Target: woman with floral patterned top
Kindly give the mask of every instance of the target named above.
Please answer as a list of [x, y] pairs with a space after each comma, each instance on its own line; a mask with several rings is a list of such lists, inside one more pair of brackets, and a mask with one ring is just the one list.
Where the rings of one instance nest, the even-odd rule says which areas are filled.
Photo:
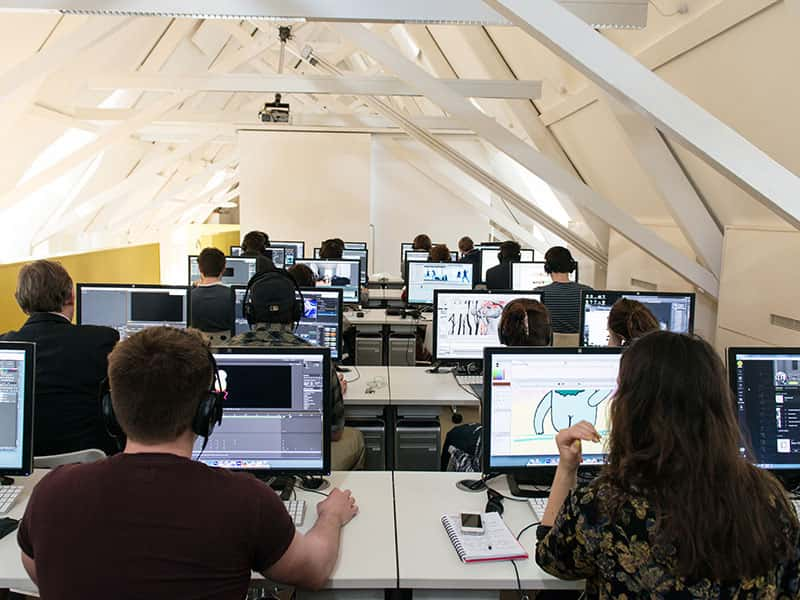
[[740, 455], [741, 436], [734, 403], [720, 359], [708, 343], [696, 337], [658, 331], [634, 341], [621, 359], [619, 386], [610, 409], [611, 431], [608, 441], [608, 463], [598, 478], [583, 489], [576, 489], [576, 472], [581, 460], [581, 440], [599, 441], [599, 435], [591, 424], [582, 422], [556, 435], [560, 459], [547, 507], [538, 531], [537, 562], [545, 571], [564, 579], [586, 579], [587, 598], [797, 598], [800, 593], [800, 524], [779, 481]]

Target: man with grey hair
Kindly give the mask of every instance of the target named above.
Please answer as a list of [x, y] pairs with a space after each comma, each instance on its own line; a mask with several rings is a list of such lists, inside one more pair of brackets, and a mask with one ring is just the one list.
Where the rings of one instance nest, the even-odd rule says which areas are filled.
[[72, 278], [59, 262], [40, 260], [21, 267], [15, 296], [20, 308], [30, 317], [19, 330], [5, 334], [0, 340], [36, 342], [36, 374], [34, 420], [34, 455], [39, 456], [63, 453], [97, 447], [109, 454], [117, 451], [116, 444], [106, 431], [100, 415], [99, 387], [107, 372], [107, 357], [119, 339], [119, 333], [112, 328], [93, 326], [76, 326], [72, 324], [75, 307], [75, 296]]

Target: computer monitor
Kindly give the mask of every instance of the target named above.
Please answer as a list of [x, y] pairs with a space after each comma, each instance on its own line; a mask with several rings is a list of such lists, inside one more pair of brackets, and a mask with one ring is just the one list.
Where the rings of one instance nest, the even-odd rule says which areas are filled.
[[429, 258], [429, 251], [423, 251], [411, 250], [404, 253], [403, 260], [404, 264], [409, 261], [427, 261]]
[[744, 456], [752, 449], [754, 462], [761, 468], [785, 472], [800, 470], [800, 348], [750, 347], [728, 348], [728, 371], [735, 399], [742, 435], [741, 452]]
[[33, 472], [33, 419], [35, 356], [35, 344], [26, 342], [0, 342], [0, 476], [4, 477], [13, 475], [26, 476]]
[[237, 257], [241, 256], [242, 252], [242, 247], [240, 246], [231, 246], [230, 249], [229, 255], [233, 257]]
[[[331, 288], [301, 288], [304, 301], [304, 314], [294, 333], [299, 337], [313, 345], [330, 348], [332, 360], [338, 360], [341, 355], [342, 349], [343, 314], [342, 307], [342, 290]], [[236, 298], [235, 307], [235, 334], [238, 335], [251, 329], [243, 313], [243, 303], [246, 290], [246, 286], [233, 286]]]
[[695, 293], [646, 292], [628, 291], [583, 291], [582, 296], [580, 318], [581, 346], [608, 346], [608, 318], [614, 303], [623, 298], [639, 301], [649, 309], [659, 322], [661, 329], [679, 333], [692, 333], [694, 321]]
[[406, 265], [407, 299], [408, 304], [432, 305], [434, 300], [434, 290], [472, 290], [475, 282], [475, 265], [468, 263], [407, 261]]
[[[302, 248], [304, 242], [275, 242], [266, 249], [266, 254], [272, 259], [274, 264], [280, 268], [288, 268], [294, 264], [296, 258], [302, 257], [302, 250], [298, 250], [298, 245]], [[230, 246], [230, 257], [239, 257], [243, 254], [241, 246]]]
[[[499, 247], [484, 247], [480, 249], [481, 255], [481, 281], [486, 281], [486, 274], [489, 269], [500, 264], [499, 257]], [[534, 251], [530, 249], [521, 249], [521, 262], [534, 262]]]
[[[256, 272], [257, 259], [246, 257], [226, 257], [226, 265], [221, 278], [223, 283], [227, 285], [246, 285]], [[188, 257], [189, 269], [189, 275], [188, 282], [190, 286], [201, 279], [197, 255], [192, 255]]]
[[482, 360], [484, 348], [500, 345], [498, 330], [501, 315], [505, 306], [514, 299], [523, 298], [541, 301], [542, 294], [538, 293], [510, 291], [506, 292], [493, 292], [485, 290], [457, 291], [434, 290], [433, 353], [436, 360], [454, 360], [475, 361]]
[[360, 261], [354, 260], [297, 259], [297, 264], [306, 264], [312, 271], [316, 281], [316, 287], [337, 287], [343, 289], [343, 302], [353, 304], [358, 303], [360, 299]]
[[[366, 248], [362, 249], [347, 249], [346, 247], [342, 254], [342, 258], [346, 260], [358, 260], [360, 263], [360, 282], [362, 286], [367, 285], [368, 279], [368, 252]], [[321, 250], [321, 248], [315, 246], [313, 254], [314, 259], [319, 259]]]
[[484, 472], [519, 473], [523, 479], [526, 470], [556, 466], [560, 457], [555, 442], [556, 433], [583, 420], [593, 424], [603, 439], [600, 443], [583, 442], [583, 460], [585, 465], [602, 465], [606, 455], [604, 441], [609, 432], [608, 410], [616, 390], [621, 352], [619, 348], [527, 348], [485, 348], [484, 353]]
[[345, 250], [367, 250], [368, 247], [367, 242], [345, 242]]
[[305, 257], [305, 242], [299, 241], [270, 241], [270, 248], [282, 248], [286, 251], [285, 268], [289, 268], [295, 264], [296, 260]]
[[[536, 261], [532, 262], [512, 263], [512, 285], [513, 289], [530, 290], [547, 285], [553, 282], [550, 275], [546, 273], [544, 268], [545, 262], [541, 261]], [[576, 282], [578, 279], [578, 268], [574, 272], [569, 275], [569, 280]]]
[[100, 284], [78, 283], [77, 290], [76, 320], [78, 324], [99, 325], [111, 327], [118, 331], [122, 340], [148, 327], [163, 326], [186, 328], [189, 322], [190, 304], [189, 300], [190, 288], [186, 286], [150, 285], [138, 284]]
[[192, 457], [210, 466], [268, 474], [330, 474], [330, 356], [328, 348], [254, 348], [228, 347], [215, 349], [214, 354], [225, 396], [222, 423], [216, 427], [202, 453], [202, 439], [198, 439]]

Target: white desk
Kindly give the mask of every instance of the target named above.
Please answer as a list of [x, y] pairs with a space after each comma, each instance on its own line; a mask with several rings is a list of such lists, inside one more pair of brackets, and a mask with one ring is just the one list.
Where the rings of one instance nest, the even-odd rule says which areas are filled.
[[[9, 588], [16, 588], [26, 590], [36, 590], [35, 586], [29, 578], [22, 565], [20, 551], [17, 541], [17, 530], [0, 540], [0, 589]], [[16, 501], [12, 509], [7, 516], [17, 519], [21, 519], [33, 488], [38, 481], [46, 474], [48, 470], [36, 470], [31, 477], [15, 477], [15, 484], [24, 486], [24, 489]]]
[[344, 400], [345, 405], [372, 406], [372, 405], [385, 406], [390, 404], [389, 381], [388, 366], [345, 366], [351, 371], [342, 374], [348, 382]]
[[389, 367], [390, 397], [392, 405], [457, 406], [480, 406], [481, 402], [478, 398], [460, 387], [451, 373], [428, 373], [426, 367]]
[[[463, 512], [483, 512], [487, 501], [487, 492], [469, 493], [461, 491], [454, 486], [458, 480], [468, 478], [477, 479], [479, 475], [464, 473], [394, 472], [399, 569], [399, 585], [401, 589], [421, 589], [440, 590], [452, 597], [452, 590], [514, 590], [517, 586], [513, 566], [509, 561], [465, 564], [460, 561], [440, 521], [442, 515]], [[583, 583], [559, 580], [543, 572], [536, 563], [534, 556], [536, 541], [535, 527], [525, 532], [520, 541], [530, 555], [530, 559], [517, 562], [523, 589], [583, 589]], [[514, 536], [535, 520], [527, 503], [504, 500], [504, 520]], [[507, 495], [509, 491], [504, 477], [490, 481], [490, 486]]]
[[[381, 327], [386, 324], [386, 308], [379, 308], [377, 309], [365, 309], [358, 311], [349, 311], [344, 313], [343, 317], [347, 324], [358, 327], [367, 325], [377, 326]], [[362, 318], [357, 316], [359, 312], [363, 314]]]
[[395, 288], [393, 289], [373, 289], [368, 289], [368, 299], [371, 301], [379, 301], [383, 300], [390, 301], [400, 301], [402, 298], [402, 289]]

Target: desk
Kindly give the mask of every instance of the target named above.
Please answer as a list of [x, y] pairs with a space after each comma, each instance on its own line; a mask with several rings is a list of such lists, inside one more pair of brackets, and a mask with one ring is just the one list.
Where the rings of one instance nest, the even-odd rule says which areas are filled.
[[[9, 588], [16, 588], [26, 590], [32, 590], [36, 589], [26, 573], [22, 564], [20, 551], [17, 541], [17, 532], [15, 531], [0, 540], [0, 589]], [[33, 488], [48, 470], [35, 470], [31, 477], [15, 477], [15, 484], [24, 486], [23, 490], [7, 516], [17, 519], [21, 519]]]
[[[344, 402], [346, 406], [386, 406], [390, 404], [389, 381], [388, 367], [382, 366], [347, 366], [348, 372], [342, 374], [347, 382], [347, 391], [344, 396]], [[367, 393], [368, 389], [373, 391]]]
[[[343, 318], [347, 323], [347, 325], [350, 325], [358, 327], [367, 326], [376, 326], [381, 329], [386, 322], [386, 308], [379, 308], [377, 309], [364, 309], [360, 311], [350, 311], [344, 313]], [[356, 316], [357, 312], [361, 312], [364, 316], [360, 317]]]
[[[456, 488], [455, 483], [463, 478], [478, 479], [477, 474], [412, 472], [396, 472], [394, 476], [398, 554], [399, 558], [399, 585], [401, 589], [419, 589], [442, 590], [442, 596], [454, 597], [452, 590], [516, 590], [516, 580], [513, 567], [510, 562], [464, 564], [460, 561], [440, 521], [441, 515], [462, 512], [483, 512], [487, 499], [487, 493], [467, 493]], [[561, 581], [543, 572], [533, 559], [536, 539], [535, 528], [530, 528], [520, 541], [531, 556], [529, 560], [517, 562], [523, 589], [583, 589], [582, 582]], [[514, 536], [535, 519], [527, 503], [505, 500], [503, 518]], [[510, 494], [503, 476], [492, 481], [489, 485], [505, 494]], [[427, 593], [425, 597], [436, 597]]]
[[479, 407], [481, 403], [478, 398], [460, 387], [451, 373], [428, 373], [426, 367], [389, 367], [390, 397], [392, 406], [466, 406]]
[[363, 341], [364, 349], [362, 353], [357, 340], [355, 352], [356, 363], [373, 365], [379, 363], [384, 365], [391, 364], [414, 364], [416, 359], [416, 346], [406, 338], [416, 336], [416, 329], [421, 326], [426, 328], [426, 346], [430, 347], [432, 314], [423, 314], [420, 319], [416, 319], [395, 315], [387, 315], [385, 308], [360, 310], [363, 316], [359, 317], [352, 311], [344, 313], [344, 329], [353, 328], [357, 329], [356, 338], [364, 340], [371, 338], [376, 341]]

